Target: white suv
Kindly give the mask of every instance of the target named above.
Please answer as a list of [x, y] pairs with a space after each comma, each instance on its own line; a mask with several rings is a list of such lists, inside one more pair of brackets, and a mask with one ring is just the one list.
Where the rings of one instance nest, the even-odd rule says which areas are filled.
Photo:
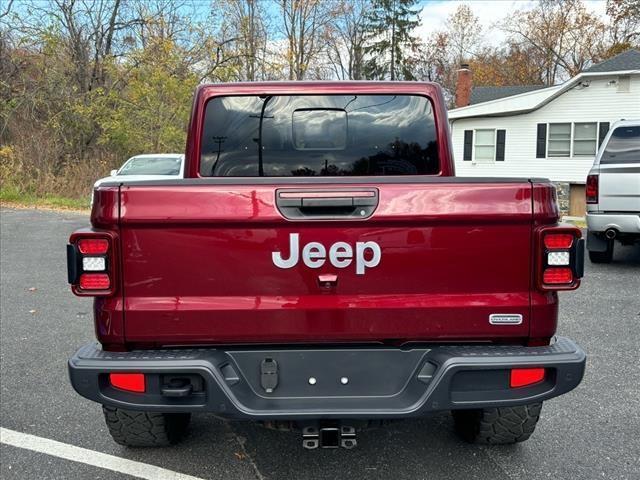
[[183, 178], [184, 170], [184, 154], [143, 154], [132, 157], [127, 160], [119, 170], [111, 170], [110, 176], [99, 179], [94, 184], [91, 194], [90, 204], [93, 205], [93, 191], [103, 183], [110, 181], [122, 181], [123, 183], [153, 180], [164, 180], [170, 178]]
[[625, 245], [640, 241], [640, 119], [615, 122], [604, 140], [587, 178], [586, 187], [587, 219], [588, 230], [587, 244], [590, 260], [595, 263], [607, 263], [612, 261], [615, 239]]

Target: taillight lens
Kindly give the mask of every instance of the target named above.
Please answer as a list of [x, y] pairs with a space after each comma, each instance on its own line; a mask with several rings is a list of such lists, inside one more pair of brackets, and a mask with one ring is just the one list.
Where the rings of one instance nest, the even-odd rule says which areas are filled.
[[102, 273], [84, 273], [80, 276], [79, 283], [79, 287], [83, 290], [108, 290], [111, 285], [110, 279], [108, 274]]
[[115, 234], [108, 231], [101, 232], [81, 230], [71, 235], [70, 243], [67, 247], [67, 255], [68, 277], [74, 293], [80, 296], [109, 296], [115, 294], [116, 280], [116, 251], [117, 243]]
[[106, 257], [96, 257], [90, 256], [92, 257], [83, 257], [82, 261], [83, 261], [82, 267], [83, 271], [106, 271]]
[[588, 175], [586, 185], [585, 191], [586, 195], [586, 204], [598, 204], [598, 192], [599, 180], [598, 175]]
[[543, 275], [543, 283], [553, 285], [564, 284], [571, 284], [573, 281], [573, 271], [569, 268], [546, 268]]
[[109, 243], [107, 239], [95, 238], [90, 238], [88, 239], [80, 239], [77, 243], [79, 252], [83, 254], [95, 255], [106, 254], [109, 247]]
[[555, 266], [570, 265], [571, 256], [569, 251], [553, 251], [552, 252], [548, 252], [547, 257], [547, 264], [550, 265]]
[[574, 289], [579, 286], [579, 280], [583, 272], [583, 262], [584, 242], [581, 238], [581, 233], [579, 229], [574, 227], [556, 226], [552, 227], [543, 227], [539, 234], [539, 256], [538, 285], [541, 290], [563, 290]]
[[549, 233], [544, 236], [544, 246], [548, 249], [566, 249], [570, 248], [573, 242], [574, 236], [570, 234], [559, 234]]

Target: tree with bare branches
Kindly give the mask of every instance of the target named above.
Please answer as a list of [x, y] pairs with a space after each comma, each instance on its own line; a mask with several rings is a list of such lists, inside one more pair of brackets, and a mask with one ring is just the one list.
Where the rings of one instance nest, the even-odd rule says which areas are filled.
[[532, 48], [539, 54], [540, 67], [544, 72], [544, 83], [551, 86], [561, 79], [576, 75], [592, 62], [598, 62], [603, 54], [605, 27], [602, 21], [596, 16], [588, 11], [581, 0], [540, 0], [535, 8], [519, 10], [502, 23], [502, 28], [510, 37], [511, 42], [525, 48]]
[[460, 4], [453, 13], [449, 15], [445, 23], [445, 30], [453, 57], [456, 66], [469, 61], [475, 54], [479, 50], [482, 38], [482, 28], [479, 19], [473, 12], [469, 6], [465, 4]]
[[364, 78], [366, 34], [367, 15], [372, 5], [371, 0], [342, 0], [339, 5], [337, 17], [331, 28], [330, 34], [328, 38], [328, 54], [335, 76], [340, 79], [360, 80]]
[[281, 30], [286, 40], [286, 57], [289, 69], [289, 80], [300, 80], [305, 79], [310, 66], [314, 60], [316, 60], [326, 51], [327, 37], [329, 30], [329, 25], [336, 16], [338, 11], [335, 2], [323, 0], [278, 0], [281, 16], [282, 14]]
[[235, 62], [237, 73], [237, 80], [252, 81], [268, 79], [269, 61], [269, 56], [267, 44], [270, 27], [265, 10], [265, 3], [258, 0], [223, 0], [215, 6], [222, 13], [225, 29], [234, 40], [231, 50], [237, 55]]
[[636, 48], [640, 47], [640, 0], [607, 0], [606, 11], [611, 20], [609, 27], [607, 31], [609, 35], [611, 44], [605, 55], [607, 57], [615, 55], [624, 51], [630, 48]]

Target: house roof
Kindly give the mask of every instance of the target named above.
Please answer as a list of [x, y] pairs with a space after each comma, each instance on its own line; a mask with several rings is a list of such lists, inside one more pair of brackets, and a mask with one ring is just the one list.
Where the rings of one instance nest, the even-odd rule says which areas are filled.
[[544, 88], [546, 87], [543, 85], [523, 85], [519, 86], [489, 86], [473, 87], [470, 100], [470, 105], [481, 103], [532, 91]]
[[594, 73], [609, 72], [631, 70], [640, 70], [640, 50], [634, 49], [630, 49], [600, 63], [596, 64], [585, 70], [586, 73]]
[[640, 75], [640, 51], [632, 49], [624, 52], [606, 61], [596, 65], [580, 73], [563, 84], [531, 90], [494, 99], [476, 103], [472, 101], [470, 105], [449, 110], [448, 116], [450, 120], [473, 117], [506, 116], [531, 112], [547, 104], [570, 89], [581, 85], [588, 86], [590, 79], [601, 77], [608, 77], [618, 75]]

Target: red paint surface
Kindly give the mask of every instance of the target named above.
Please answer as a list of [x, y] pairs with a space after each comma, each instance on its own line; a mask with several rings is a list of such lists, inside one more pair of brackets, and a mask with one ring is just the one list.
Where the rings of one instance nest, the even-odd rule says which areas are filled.
[[[364, 221], [294, 222], [282, 218], [275, 205], [275, 186], [236, 186], [122, 187], [121, 232], [127, 341], [172, 343], [348, 341], [479, 339], [502, 337], [524, 337], [528, 336], [532, 214], [531, 184], [526, 182], [505, 184], [378, 185], [381, 203], [371, 218]], [[328, 263], [315, 270], [300, 262], [293, 269], [279, 269], [272, 263], [271, 251], [288, 253], [290, 233], [299, 233], [301, 244], [314, 240], [328, 246], [336, 242], [376, 241], [382, 248], [381, 264], [357, 276], [353, 265], [341, 270]], [[519, 313], [524, 317], [522, 326], [492, 326], [487, 322], [490, 313]], [[337, 285], [329, 292], [319, 287], [318, 276], [327, 274], [337, 275]]]

